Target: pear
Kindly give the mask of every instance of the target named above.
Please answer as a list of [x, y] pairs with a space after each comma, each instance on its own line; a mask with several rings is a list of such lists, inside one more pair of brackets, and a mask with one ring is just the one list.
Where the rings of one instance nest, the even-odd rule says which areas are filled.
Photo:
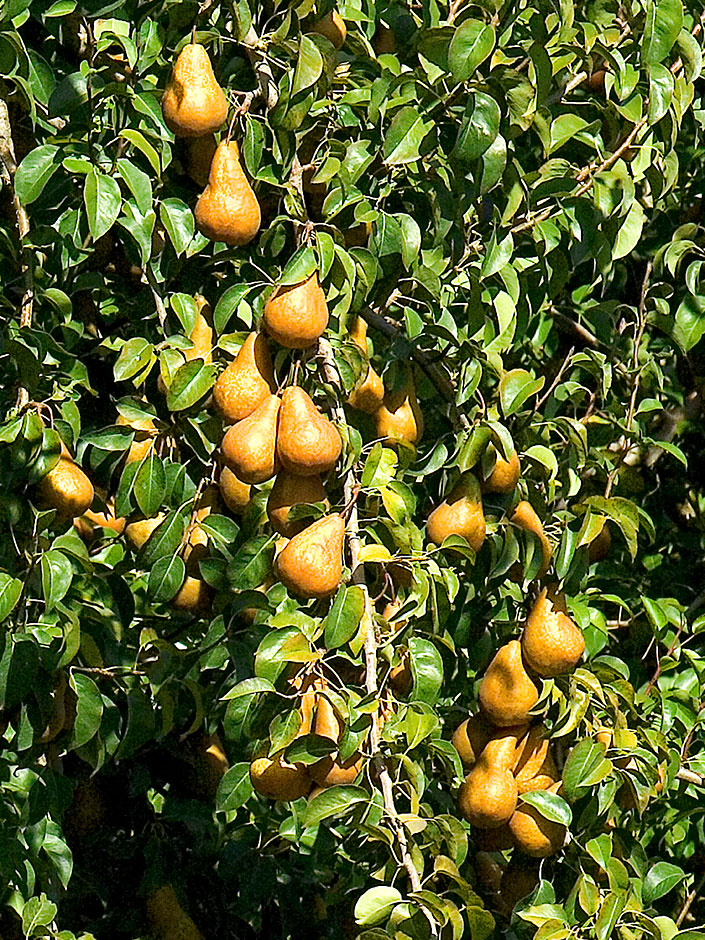
[[196, 204], [194, 214], [198, 230], [211, 240], [233, 246], [247, 245], [259, 232], [261, 221], [260, 205], [241, 167], [238, 144], [224, 139], [218, 145], [211, 164], [208, 183]]
[[293, 506], [303, 504], [324, 503], [329, 510], [330, 506], [320, 476], [300, 476], [280, 471], [270, 492], [267, 503], [267, 512], [270, 524], [275, 531], [289, 538], [303, 530], [310, 522], [305, 519], [288, 521], [289, 513]]
[[205, 734], [200, 732], [188, 740], [183, 752], [186, 771], [179, 782], [184, 788], [189, 796], [198, 799], [213, 799], [216, 795], [221, 780], [229, 768], [228, 760], [223, 748], [222, 742], [217, 734]]
[[143, 460], [154, 447], [159, 432], [155, 426], [153, 419], [148, 417], [129, 419], [120, 414], [117, 418], [115, 424], [119, 426], [132, 428], [135, 433], [125, 459], [126, 464]]
[[548, 789], [556, 780], [558, 773], [550, 749], [550, 743], [546, 737], [546, 730], [543, 725], [537, 725], [530, 730], [518, 747], [514, 771], [519, 793], [525, 792], [532, 789]]
[[483, 851], [490, 852], [500, 852], [514, 847], [514, 841], [507, 823], [494, 829], [473, 828], [473, 836], [476, 846]]
[[291, 593], [306, 598], [327, 597], [339, 587], [342, 577], [345, 524], [341, 516], [336, 513], [317, 520], [292, 538], [276, 557], [275, 566], [277, 575]]
[[490, 829], [499, 828], [510, 820], [516, 807], [518, 792], [512, 768], [517, 742], [517, 729], [507, 728], [495, 733], [490, 739], [465, 779], [458, 796], [458, 803], [461, 815], [475, 827]]
[[218, 412], [229, 422], [236, 422], [248, 417], [267, 398], [271, 395], [275, 387], [271, 358], [267, 339], [263, 334], [252, 332], [247, 337], [236, 357], [221, 374], [215, 384], [213, 391], [213, 399]]
[[310, 31], [323, 36], [331, 42], [335, 49], [340, 49], [345, 42], [347, 31], [345, 23], [337, 10], [333, 10], [328, 13], [319, 19], [311, 26]]
[[538, 690], [524, 668], [522, 657], [522, 649], [519, 641], [513, 639], [500, 648], [489, 665], [481, 682], [479, 692], [480, 703], [487, 716], [494, 725], [501, 727], [528, 723], [530, 710], [537, 702], [539, 697]]
[[506, 494], [512, 491], [518, 483], [521, 472], [520, 462], [517, 453], [513, 453], [510, 459], [506, 460], [492, 447], [489, 453], [494, 452], [496, 458], [494, 466], [490, 474], [483, 482], [482, 486], [483, 492], [490, 493]]
[[499, 891], [499, 908], [508, 918], [519, 901], [533, 892], [539, 882], [539, 871], [535, 864], [527, 864], [527, 860], [513, 856], [502, 875]]
[[601, 561], [607, 556], [610, 550], [612, 539], [609, 524], [605, 521], [602, 528], [597, 536], [589, 543], [588, 550], [588, 557], [590, 563]]
[[278, 467], [276, 450], [277, 422], [281, 399], [270, 393], [250, 416], [240, 421], [228, 430], [224, 436], [221, 446], [222, 457], [229, 468], [245, 483], [259, 483], [269, 479], [274, 475]]
[[145, 544], [151, 535], [166, 517], [165, 513], [160, 513], [153, 517], [138, 520], [127, 525], [125, 529], [125, 537], [134, 550], [137, 551]]
[[[384, 385], [381, 378], [369, 363], [368, 368], [364, 381], [352, 391], [348, 398], [348, 403], [354, 408], [373, 415], [382, 405], [384, 400]], [[367, 357], [368, 353], [367, 346], [367, 324], [361, 317], [357, 317], [350, 332], [350, 337]]]
[[202, 530], [195, 528], [190, 535], [190, 544], [185, 545], [184, 554], [186, 562], [186, 574], [183, 584], [175, 596], [170, 601], [171, 607], [198, 615], [206, 615], [211, 611], [214, 590], [202, 579], [198, 562], [207, 555], [206, 543], [208, 538]]
[[218, 484], [223, 501], [229, 510], [235, 515], [242, 515], [250, 501], [251, 495], [251, 486], [239, 479], [235, 473], [227, 467], [224, 467], [220, 473]]
[[538, 537], [541, 547], [542, 561], [536, 577], [540, 578], [545, 575], [549, 567], [552, 555], [552, 549], [551, 544], [545, 534], [542, 522], [529, 502], [522, 499], [517, 505], [509, 521], [532, 533]]
[[278, 458], [283, 468], [290, 473], [302, 476], [324, 473], [334, 468], [342, 449], [342, 440], [336, 427], [321, 414], [308, 394], [298, 386], [293, 386], [283, 390], [276, 445]]
[[98, 529], [103, 528], [109, 529], [117, 535], [121, 535], [125, 529], [126, 521], [123, 517], [115, 517], [114, 500], [110, 497], [106, 503], [106, 512], [89, 510], [74, 520], [74, 527], [83, 540], [90, 543], [96, 537]]
[[192, 43], [185, 46], [179, 54], [174, 64], [170, 78], [162, 98], [162, 111], [165, 123], [177, 137], [201, 137], [219, 129], [227, 119], [228, 101], [223, 91], [216, 81], [207, 51], [202, 45]]
[[327, 327], [329, 316], [325, 295], [319, 283], [318, 272], [314, 271], [308, 278], [298, 284], [289, 286], [278, 286], [266, 302], [263, 312], [263, 322], [268, 334], [277, 342], [288, 348], [303, 349], [313, 344], [323, 333]]
[[463, 536], [475, 552], [479, 551], [485, 538], [486, 529], [480, 487], [476, 477], [469, 471], [462, 475], [457, 483], [445, 500], [431, 513], [427, 521], [427, 532], [429, 539], [437, 545], [441, 544], [449, 535]]
[[213, 157], [217, 148], [217, 140], [213, 134], [208, 134], [202, 137], [189, 139], [185, 142], [184, 167], [188, 175], [199, 187], [204, 188], [208, 182]]
[[[357, 777], [362, 767], [362, 758], [358, 751], [342, 763], [336, 751], [312, 765], [309, 772], [312, 778], [317, 785], [324, 788], [337, 785], [352, 784]], [[316, 717], [313, 726], [313, 733], [328, 738], [337, 743], [340, 739], [343, 728], [343, 724], [334, 709], [328, 698], [320, 693], [317, 697]]]
[[151, 892], [146, 899], [146, 909], [150, 927], [157, 940], [204, 940], [203, 936], [190, 916], [184, 911], [172, 886], [167, 884]]
[[453, 734], [452, 742], [457, 751], [465, 768], [469, 769], [474, 765], [485, 746], [494, 732], [493, 728], [485, 716], [481, 715], [470, 716], [461, 723]]
[[[566, 827], [559, 823], [546, 819], [532, 805], [521, 803], [509, 821], [509, 827], [515, 842], [516, 847], [523, 853], [531, 857], [542, 858], [556, 854], [564, 844], [566, 833]], [[555, 792], [562, 786], [559, 782], [549, 788], [549, 792]]]
[[569, 616], [560, 610], [544, 588], [537, 599], [527, 619], [521, 642], [525, 660], [529, 667], [542, 677], [553, 677], [572, 671], [580, 659], [586, 647], [582, 633]]
[[67, 521], [82, 515], [89, 509], [94, 497], [94, 490], [91, 481], [81, 468], [75, 463], [69, 451], [62, 441], [60, 459], [38, 483], [35, 490], [38, 504], [43, 508], [56, 510], [56, 516], [58, 521]]
[[292, 801], [308, 794], [311, 788], [311, 779], [305, 765], [298, 763], [293, 764], [286, 761], [283, 750], [278, 752], [271, 757], [258, 757], [250, 765], [250, 779], [255, 790], [262, 795], [275, 800]]
[[389, 674], [389, 685], [397, 696], [405, 696], [409, 694], [413, 685], [413, 674], [410, 657], [408, 650], [404, 650], [401, 655], [401, 660], [399, 664], [392, 668]]
[[402, 388], [395, 393], [386, 393], [382, 406], [374, 413], [377, 436], [391, 443], [404, 442], [414, 445], [420, 441], [423, 431], [423, 417], [417, 401], [412, 372], [408, 370], [406, 379]]
[[196, 321], [189, 335], [192, 345], [189, 349], [183, 351], [184, 358], [188, 361], [201, 359], [206, 363], [211, 363], [213, 358], [213, 333], [211, 308], [206, 298], [197, 293], [194, 297], [197, 309]]

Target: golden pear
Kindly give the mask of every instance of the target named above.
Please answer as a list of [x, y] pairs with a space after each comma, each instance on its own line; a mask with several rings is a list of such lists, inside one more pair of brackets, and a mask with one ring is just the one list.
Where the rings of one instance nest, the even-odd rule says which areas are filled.
[[170, 884], [166, 884], [151, 892], [146, 899], [147, 916], [151, 929], [157, 940], [200, 940], [204, 940], [203, 936], [192, 919], [184, 910], [179, 901], [173, 888]]
[[174, 64], [170, 78], [162, 98], [162, 111], [165, 123], [177, 137], [201, 137], [219, 129], [227, 119], [228, 101], [213, 72], [211, 61], [205, 48], [197, 43], [185, 45]]
[[277, 428], [280, 400], [276, 395], [269, 394], [250, 416], [240, 421], [229, 429], [224, 436], [221, 446], [222, 457], [226, 464], [243, 482], [252, 484], [264, 482], [272, 477], [278, 469], [276, 448]]
[[217, 148], [217, 140], [213, 134], [208, 134], [202, 137], [189, 139], [185, 141], [184, 164], [186, 172], [199, 187], [204, 188], [208, 182], [213, 157]]
[[297, 534], [310, 524], [310, 520], [302, 519], [289, 521], [289, 513], [293, 506], [304, 504], [324, 503], [327, 509], [331, 508], [319, 475], [307, 476], [294, 475], [282, 470], [277, 475], [267, 501], [267, 512], [270, 524], [275, 531], [289, 538]]
[[190, 796], [197, 799], [202, 798], [211, 799], [215, 797], [222, 778], [229, 768], [228, 760], [218, 735], [199, 732], [188, 740], [184, 749], [185, 772], [179, 782]]
[[395, 393], [385, 393], [385, 397], [382, 405], [374, 414], [377, 436], [390, 443], [405, 442], [415, 445], [420, 441], [423, 431], [423, 416], [417, 401], [412, 372], [408, 370], [406, 380], [402, 388]]
[[345, 42], [347, 31], [345, 23], [337, 10], [333, 10], [328, 13], [316, 21], [310, 28], [310, 32], [316, 33], [323, 36], [331, 42], [335, 49], [340, 49]]
[[197, 309], [196, 321], [189, 335], [192, 346], [188, 349], [183, 350], [183, 354], [186, 361], [201, 359], [206, 363], [211, 363], [213, 358], [213, 340], [212, 311], [209, 303], [201, 294], [195, 294], [194, 299]]
[[308, 794], [312, 785], [310, 776], [305, 765], [298, 763], [293, 764], [285, 761], [283, 749], [271, 757], [258, 757], [250, 764], [250, 779], [255, 790], [262, 795], [271, 799], [286, 801], [292, 801]]
[[[352, 391], [348, 398], [348, 403], [354, 408], [373, 415], [383, 404], [385, 391], [383, 381], [372, 366], [368, 364], [367, 373], [362, 383]], [[366, 357], [368, 356], [367, 343], [367, 323], [358, 315], [350, 332], [350, 338], [362, 351]]]
[[507, 823], [494, 829], [486, 829], [474, 827], [472, 831], [474, 840], [477, 847], [483, 851], [490, 852], [500, 852], [514, 847], [514, 842]]
[[281, 551], [274, 562], [277, 575], [291, 593], [306, 598], [326, 597], [336, 591], [342, 579], [345, 524], [341, 516], [336, 513], [317, 520], [292, 538]]
[[513, 856], [503, 874], [501, 879], [499, 893], [499, 909], [508, 917], [518, 902], [523, 898], [532, 893], [539, 881], [539, 874], [538, 869], [535, 865], [527, 864], [527, 860]]
[[277, 287], [264, 306], [263, 315], [263, 322], [268, 334], [276, 341], [287, 348], [302, 349], [312, 345], [323, 333], [327, 327], [329, 316], [325, 295], [319, 283], [318, 272], [314, 271], [308, 278], [296, 285]]
[[541, 578], [545, 575], [549, 567], [552, 555], [552, 547], [545, 533], [542, 522], [529, 502], [523, 499], [517, 505], [509, 521], [520, 527], [535, 534], [538, 538], [541, 546], [542, 561], [536, 577]]
[[582, 633], [569, 616], [555, 606], [545, 588], [537, 599], [527, 619], [521, 642], [525, 660], [529, 667], [542, 677], [553, 677], [572, 671], [580, 659], [586, 647]]
[[257, 234], [261, 223], [260, 206], [241, 166], [238, 145], [232, 141], [223, 140], [218, 145], [211, 164], [208, 183], [196, 204], [194, 214], [198, 230], [211, 240], [233, 246], [247, 245]]
[[263, 334], [252, 332], [247, 337], [236, 357], [221, 374], [215, 384], [213, 391], [213, 400], [218, 411], [229, 422], [236, 422], [248, 417], [274, 391], [275, 387], [271, 358], [267, 338]]
[[530, 709], [537, 703], [539, 696], [537, 688], [525, 670], [522, 659], [522, 649], [519, 641], [513, 639], [500, 648], [490, 663], [480, 684], [479, 697], [483, 709], [492, 723], [501, 727], [528, 723]]
[[38, 483], [35, 490], [37, 501], [41, 508], [56, 510], [56, 518], [62, 522], [83, 515], [89, 508], [94, 499], [94, 490], [91, 481], [81, 468], [75, 463], [68, 450], [62, 442], [61, 455], [57, 463]]
[[392, 668], [389, 674], [389, 684], [391, 688], [397, 696], [405, 696], [409, 694], [413, 685], [413, 673], [410, 656], [408, 650], [404, 650], [401, 654], [401, 660], [399, 664]]
[[[358, 751], [342, 763], [337, 752], [333, 752], [312, 765], [309, 772], [314, 782], [319, 786], [325, 788], [337, 785], [344, 785], [353, 783], [362, 769], [362, 758]], [[318, 694], [317, 699], [317, 707], [313, 730], [315, 734], [328, 738], [337, 743], [340, 739], [343, 728], [343, 724], [326, 695]]]
[[245, 510], [251, 498], [251, 486], [239, 479], [235, 473], [227, 467], [223, 467], [219, 476], [219, 487], [223, 501], [229, 510], [235, 515], [241, 515]]
[[187, 574], [181, 587], [175, 596], [170, 602], [171, 606], [187, 612], [205, 614], [209, 612], [211, 608], [213, 595], [212, 589], [202, 578]]
[[493, 448], [492, 448], [496, 456], [496, 460], [492, 471], [482, 484], [483, 492], [490, 493], [506, 494], [512, 491], [518, 483], [521, 473], [520, 461], [516, 452], [507, 461]]
[[[546, 819], [532, 805], [521, 803], [508, 823], [517, 849], [526, 855], [537, 858], [543, 858], [556, 854], [563, 846], [566, 834], [566, 826]], [[549, 792], [556, 792], [562, 784], [557, 783], [549, 788]]]
[[532, 789], [548, 789], [556, 780], [558, 773], [550, 748], [550, 743], [546, 736], [546, 729], [542, 724], [533, 727], [519, 745], [517, 752], [514, 772], [520, 794]]
[[449, 536], [454, 535], [464, 537], [474, 552], [479, 551], [485, 538], [486, 530], [480, 487], [476, 477], [469, 471], [462, 475], [449, 495], [429, 516], [427, 523], [427, 533], [430, 540], [438, 546]]
[[458, 753], [465, 768], [469, 769], [474, 765], [485, 746], [494, 733], [494, 729], [484, 715], [470, 716], [461, 723], [453, 734], [452, 742]]
[[106, 528], [111, 530], [117, 535], [121, 535], [125, 529], [126, 521], [123, 517], [115, 517], [114, 502], [111, 498], [106, 501], [106, 512], [89, 510], [74, 520], [74, 527], [83, 540], [90, 543], [96, 536], [98, 528]]
[[516, 807], [518, 794], [516, 782], [511, 769], [517, 744], [517, 728], [507, 728], [495, 733], [490, 739], [467, 776], [459, 791], [458, 800], [459, 809], [463, 817], [475, 827], [488, 829], [499, 828], [509, 821]]
[[322, 415], [308, 394], [299, 386], [293, 386], [283, 390], [276, 443], [278, 457], [283, 469], [292, 474], [306, 476], [324, 473], [334, 468], [342, 449], [342, 440], [336, 427]]
[[606, 520], [599, 534], [590, 543], [588, 547], [588, 555], [590, 563], [601, 561], [607, 556], [610, 550], [612, 539], [609, 524]]
[[138, 551], [147, 541], [151, 535], [166, 517], [165, 513], [160, 513], [153, 517], [138, 520], [127, 525], [125, 529], [125, 536], [128, 542], [135, 551]]
[[116, 426], [128, 427], [134, 430], [134, 436], [125, 458], [125, 463], [130, 463], [143, 460], [155, 446], [156, 439], [159, 433], [152, 419], [148, 417], [129, 419], [119, 414], [115, 422]]
[[[201, 493], [195, 510], [195, 514], [192, 527], [187, 530], [187, 540], [183, 554], [184, 560], [188, 562], [191, 558], [193, 548], [198, 547], [205, 549], [208, 543], [208, 533], [201, 527], [201, 522], [207, 518], [211, 513], [219, 513], [222, 507], [219, 488], [214, 485], [208, 485]], [[198, 558], [193, 561], [194, 566], [207, 553], [203, 551], [198, 554]], [[194, 573], [198, 573], [197, 567]]]

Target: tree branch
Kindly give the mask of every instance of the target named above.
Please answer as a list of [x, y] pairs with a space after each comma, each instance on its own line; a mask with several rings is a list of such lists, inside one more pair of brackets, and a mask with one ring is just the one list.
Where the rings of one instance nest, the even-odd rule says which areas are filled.
[[245, 35], [241, 40], [256, 77], [258, 89], [258, 96], [264, 101], [266, 110], [270, 111], [275, 107], [278, 101], [278, 87], [266, 56], [261, 49], [260, 39], [252, 23]]

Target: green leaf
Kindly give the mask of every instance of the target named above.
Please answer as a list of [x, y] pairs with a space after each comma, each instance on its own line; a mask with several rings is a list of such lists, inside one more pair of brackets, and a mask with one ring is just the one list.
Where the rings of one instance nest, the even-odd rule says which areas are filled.
[[36, 928], [48, 927], [55, 919], [57, 912], [57, 906], [53, 902], [49, 901], [43, 892], [40, 897], [30, 897], [24, 905], [22, 909], [22, 928], [26, 937], [30, 937], [36, 933]]
[[537, 809], [542, 816], [548, 820], [568, 827], [572, 820], [572, 813], [568, 804], [559, 795], [546, 790], [530, 790], [521, 794], [520, 800]]
[[84, 186], [84, 199], [90, 231], [94, 241], [98, 239], [110, 229], [118, 217], [122, 203], [122, 199], [118, 183], [112, 177], [92, 167], [86, 176]]
[[674, 340], [678, 343], [683, 352], [687, 352], [697, 344], [705, 333], [705, 296], [695, 296], [687, 293], [676, 312], [672, 335]]
[[588, 125], [587, 121], [575, 114], [564, 114], [557, 117], [551, 125], [550, 134], [550, 139], [548, 151], [551, 155], [565, 144]]
[[353, 585], [348, 587], [342, 586], [338, 591], [325, 621], [324, 636], [324, 644], [327, 649], [334, 649], [344, 645], [355, 635], [359, 627], [365, 608], [365, 595], [362, 588]]
[[156, 561], [150, 572], [148, 581], [147, 590], [153, 602], [157, 603], [169, 601], [176, 595], [183, 584], [186, 574], [186, 566], [179, 555], [165, 556]]
[[134, 481], [133, 492], [138, 505], [144, 516], [149, 517], [155, 515], [161, 506], [165, 496], [166, 480], [164, 465], [160, 457], [151, 451], [141, 464]]
[[344, 816], [347, 812], [354, 808], [356, 804], [369, 801], [369, 795], [364, 789], [354, 786], [334, 786], [325, 790], [309, 801], [306, 810], [304, 822], [307, 827], [315, 826], [327, 818]]
[[172, 555], [180, 546], [185, 528], [185, 522], [183, 514], [178, 512], [173, 512], [164, 520], [160, 523], [140, 550], [139, 555], [140, 561], [146, 568], [155, 563], [157, 559], [166, 555]]
[[405, 106], [395, 116], [385, 137], [383, 146], [384, 162], [389, 166], [395, 166], [419, 160], [420, 155], [420, 146], [432, 127], [431, 122], [425, 122], [418, 111], [413, 106]]
[[270, 572], [274, 555], [274, 544], [271, 538], [267, 536], [259, 536], [250, 540], [240, 547], [233, 560], [228, 566], [227, 575], [229, 581], [233, 588], [240, 590], [254, 589], [260, 586]]
[[211, 364], [207, 364], [202, 360], [196, 359], [186, 363], [177, 370], [167, 393], [167, 406], [170, 411], [175, 412], [185, 410], [193, 406], [207, 394], [213, 386], [215, 381], [215, 367]]
[[40, 566], [41, 567], [42, 589], [47, 611], [53, 609], [58, 602], [62, 600], [70, 588], [73, 577], [73, 571], [71, 563], [67, 557], [61, 552], [50, 548], [42, 554]]
[[577, 799], [589, 788], [596, 785], [610, 773], [612, 768], [610, 761], [605, 758], [605, 749], [603, 745], [588, 739], [584, 739], [573, 748], [566, 760], [563, 770], [563, 783], [566, 795], [571, 800]]
[[131, 378], [146, 368], [151, 361], [155, 361], [154, 348], [147, 340], [141, 337], [134, 337], [126, 341], [121, 349], [120, 354], [114, 366], [113, 372], [116, 381], [124, 381]]
[[162, 201], [160, 205], [160, 218], [168, 234], [175, 251], [179, 256], [185, 253], [193, 240], [195, 233], [195, 223], [192, 210], [180, 199], [171, 197]]
[[653, 865], [647, 873], [642, 885], [643, 899], [646, 904], [651, 904], [668, 893], [686, 877], [685, 872], [677, 866], [668, 862], [660, 861]]
[[152, 207], [152, 186], [150, 177], [136, 166], [130, 161], [124, 158], [120, 158], [117, 162], [117, 170], [125, 181], [134, 197], [139, 210], [144, 216]]
[[652, 65], [662, 62], [669, 54], [683, 26], [683, 8], [681, 0], [647, 0], [646, 14], [641, 43], [641, 57], [644, 65]]
[[12, 611], [16, 605], [21, 595], [23, 585], [20, 580], [12, 577], [4, 572], [0, 572], [0, 622], [4, 621]]
[[453, 157], [462, 164], [466, 165], [477, 159], [487, 152], [498, 136], [500, 124], [501, 114], [499, 106], [494, 98], [482, 92], [476, 92], [469, 95], [462, 123], [460, 127], [453, 152]]
[[617, 260], [631, 253], [638, 243], [646, 220], [643, 210], [639, 202], [634, 201], [631, 206], [624, 221], [619, 228], [612, 253], [613, 259]]
[[227, 701], [259, 693], [268, 692], [275, 692], [275, 687], [269, 680], [263, 677], [252, 677], [241, 681], [220, 698], [223, 701]]
[[395, 905], [401, 901], [403, 896], [398, 889], [390, 886], [376, 886], [365, 891], [356, 902], [354, 910], [355, 922], [361, 926], [372, 926], [381, 923], [387, 919]]
[[157, 177], [161, 174], [160, 158], [156, 150], [139, 130], [129, 128], [121, 131], [119, 136], [127, 140], [140, 150], [147, 159]]
[[87, 675], [80, 673], [75, 673], [71, 676], [70, 683], [77, 697], [76, 708], [76, 717], [73, 729], [71, 742], [72, 748], [80, 748], [94, 737], [100, 727], [103, 711], [103, 702], [101, 694], [95, 682]]
[[228, 770], [221, 780], [218, 789], [216, 797], [216, 810], [220, 812], [232, 812], [246, 804], [254, 793], [250, 778], [249, 771], [250, 765], [246, 762], [236, 764]]
[[278, 280], [278, 283], [284, 286], [298, 284], [305, 280], [315, 271], [317, 266], [316, 255], [312, 248], [305, 245], [300, 247], [288, 262], [281, 276]]
[[323, 57], [316, 43], [306, 35], [302, 34], [299, 39], [299, 51], [291, 94], [291, 99], [299, 93], [315, 84], [323, 72]]
[[595, 926], [595, 935], [598, 940], [607, 940], [612, 936], [614, 928], [626, 905], [626, 900], [623, 894], [618, 894], [615, 892], [609, 892], [603, 900]]
[[500, 402], [504, 416], [508, 417], [521, 409], [522, 405], [532, 396], [538, 393], [544, 384], [544, 377], [535, 380], [529, 373], [522, 369], [515, 369], [504, 374], [501, 379], [499, 385]]
[[421, 701], [432, 705], [436, 701], [443, 683], [443, 662], [439, 652], [431, 641], [419, 636], [411, 636], [409, 640], [409, 651], [414, 682], [410, 697], [411, 701]]
[[41, 195], [47, 183], [56, 171], [60, 164], [56, 158], [60, 152], [58, 147], [51, 145], [44, 145], [33, 148], [23, 159], [17, 169], [14, 181], [15, 189], [18, 198], [23, 205], [29, 205]]
[[115, 755], [116, 760], [129, 758], [141, 747], [151, 740], [154, 733], [155, 725], [155, 715], [148, 695], [142, 688], [136, 687], [129, 690], [127, 694], [127, 724]]
[[474, 19], [466, 19], [456, 30], [451, 40], [448, 55], [448, 63], [455, 82], [465, 82], [474, 72], [491, 54], [495, 44], [495, 31], [493, 26]]

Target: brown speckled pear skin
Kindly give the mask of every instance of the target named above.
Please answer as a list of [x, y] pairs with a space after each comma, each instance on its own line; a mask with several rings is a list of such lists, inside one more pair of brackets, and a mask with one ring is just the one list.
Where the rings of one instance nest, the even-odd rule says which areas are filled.
[[314, 271], [308, 278], [296, 285], [277, 287], [266, 303], [263, 310], [263, 322], [267, 332], [276, 342], [288, 348], [301, 349], [309, 347], [321, 336], [327, 327], [329, 316], [325, 295], [319, 283], [318, 273]]
[[192, 346], [182, 352], [187, 362], [201, 358], [206, 363], [211, 363], [213, 358], [213, 333], [211, 308], [207, 300], [201, 294], [195, 294], [194, 299], [197, 309], [196, 321], [189, 335]]
[[314, 522], [291, 539], [278, 555], [275, 563], [277, 575], [291, 593], [304, 598], [317, 598], [330, 596], [340, 585], [342, 577], [345, 524], [340, 514], [331, 514]]
[[165, 123], [177, 137], [201, 137], [219, 129], [227, 119], [228, 101], [222, 89], [216, 81], [209, 55], [204, 47], [198, 44], [188, 44], [180, 52], [174, 64], [170, 78], [162, 98], [162, 110]]
[[521, 473], [521, 468], [518, 456], [515, 452], [509, 460], [506, 460], [496, 451], [496, 462], [487, 479], [483, 481], [482, 486], [483, 492], [490, 493], [505, 494], [511, 492], [518, 483]]
[[[362, 383], [352, 391], [348, 398], [348, 403], [354, 408], [373, 415], [383, 405], [385, 392], [383, 381], [372, 366], [368, 364], [368, 371]], [[367, 343], [367, 324], [361, 317], [357, 317], [350, 332], [350, 338], [362, 351], [366, 357], [368, 356]]]
[[[310, 766], [309, 774], [317, 785], [325, 788], [336, 785], [343, 785], [353, 783], [362, 768], [362, 756], [356, 751], [352, 756], [342, 763], [337, 752], [333, 752]], [[312, 732], [338, 743], [343, 729], [343, 725], [326, 695], [318, 694], [316, 713]]]
[[389, 443], [404, 442], [414, 445], [420, 441], [423, 433], [423, 416], [417, 401], [413, 377], [409, 370], [403, 387], [399, 391], [385, 394], [383, 405], [375, 412], [374, 418], [377, 432], [377, 436]]
[[202, 189], [207, 185], [211, 166], [218, 142], [213, 134], [208, 134], [203, 137], [188, 139], [185, 143], [183, 162], [187, 175]]
[[525, 660], [531, 669], [542, 677], [552, 677], [571, 672], [575, 668], [585, 649], [584, 639], [582, 633], [569, 616], [561, 611], [550, 599], [545, 588], [537, 599], [527, 619], [521, 642]]
[[57, 518], [67, 520], [80, 516], [89, 509], [94, 497], [93, 485], [85, 473], [70, 457], [60, 456], [58, 462], [39, 482], [36, 487], [37, 502], [44, 508], [56, 510]]
[[283, 391], [277, 437], [277, 452], [282, 468], [290, 473], [302, 476], [326, 473], [334, 468], [342, 449], [342, 440], [336, 427], [322, 415], [308, 394], [299, 386], [291, 386]]
[[437, 545], [441, 545], [445, 538], [451, 535], [457, 535], [466, 539], [473, 551], [478, 552], [485, 538], [486, 528], [480, 486], [476, 477], [469, 471], [462, 475], [457, 483], [445, 500], [430, 514], [427, 523], [427, 533], [430, 540]]
[[488, 666], [480, 685], [479, 694], [480, 702], [485, 713], [494, 725], [502, 727], [526, 723], [530, 720], [529, 711], [537, 702], [539, 697], [538, 690], [526, 671], [522, 659], [521, 643], [517, 640], [512, 640], [500, 648]]
[[516, 807], [518, 794], [516, 782], [511, 769], [517, 743], [517, 728], [507, 728], [495, 733], [488, 742], [465, 779], [458, 796], [458, 803], [461, 814], [475, 827], [489, 829], [499, 828], [510, 820]]
[[243, 482], [253, 484], [264, 482], [274, 476], [278, 468], [276, 453], [276, 433], [280, 399], [275, 395], [270, 394], [255, 410], [250, 416], [232, 426], [225, 434], [221, 446], [221, 452], [224, 462]]
[[458, 753], [465, 768], [470, 769], [475, 763], [495, 730], [484, 715], [476, 715], [465, 719], [458, 727], [452, 736], [452, 742]]
[[329, 508], [326, 492], [319, 475], [305, 476], [294, 475], [282, 470], [277, 475], [267, 501], [267, 514], [272, 528], [281, 535], [291, 538], [311, 523], [309, 519], [289, 520], [289, 512], [293, 506], [304, 504], [324, 503]]
[[[566, 827], [562, 824], [551, 821], [545, 818], [531, 805], [521, 802], [509, 822], [509, 827], [518, 850], [526, 855], [536, 858], [543, 858], [556, 854], [564, 844], [566, 833]], [[556, 792], [562, 784], [557, 783], [549, 788], [549, 792]]]
[[274, 378], [268, 340], [263, 334], [252, 332], [248, 336], [234, 359], [219, 376], [213, 390], [213, 400], [218, 411], [227, 421], [236, 422], [248, 417], [274, 390]]
[[535, 534], [538, 538], [541, 546], [542, 562], [536, 577], [541, 578], [548, 572], [552, 555], [552, 547], [545, 533], [541, 520], [529, 502], [523, 499], [517, 505], [510, 518], [511, 522]]
[[125, 536], [128, 542], [135, 551], [138, 551], [147, 541], [151, 535], [166, 517], [165, 513], [159, 513], [156, 516], [137, 520], [127, 525], [125, 529]]
[[250, 779], [255, 790], [262, 795], [271, 799], [286, 801], [291, 801], [306, 795], [311, 788], [311, 780], [305, 765], [288, 763], [285, 759], [282, 750], [271, 757], [258, 757], [250, 764]]
[[245, 510], [251, 498], [251, 485], [246, 483], [239, 479], [235, 473], [227, 467], [223, 467], [220, 473], [218, 484], [223, 501], [228, 509], [235, 515], [241, 515]]
[[233, 246], [247, 245], [257, 234], [261, 224], [260, 206], [241, 166], [238, 144], [224, 140], [219, 143], [212, 161], [208, 183], [196, 204], [194, 214], [198, 230], [211, 240]]
[[195, 577], [187, 574], [181, 587], [170, 603], [174, 608], [188, 612], [206, 614], [211, 608], [213, 593], [212, 588], [199, 577]]
[[310, 31], [323, 36], [330, 41], [336, 50], [341, 48], [345, 42], [347, 34], [346, 24], [340, 15], [337, 10], [333, 10], [319, 19], [311, 26]]

